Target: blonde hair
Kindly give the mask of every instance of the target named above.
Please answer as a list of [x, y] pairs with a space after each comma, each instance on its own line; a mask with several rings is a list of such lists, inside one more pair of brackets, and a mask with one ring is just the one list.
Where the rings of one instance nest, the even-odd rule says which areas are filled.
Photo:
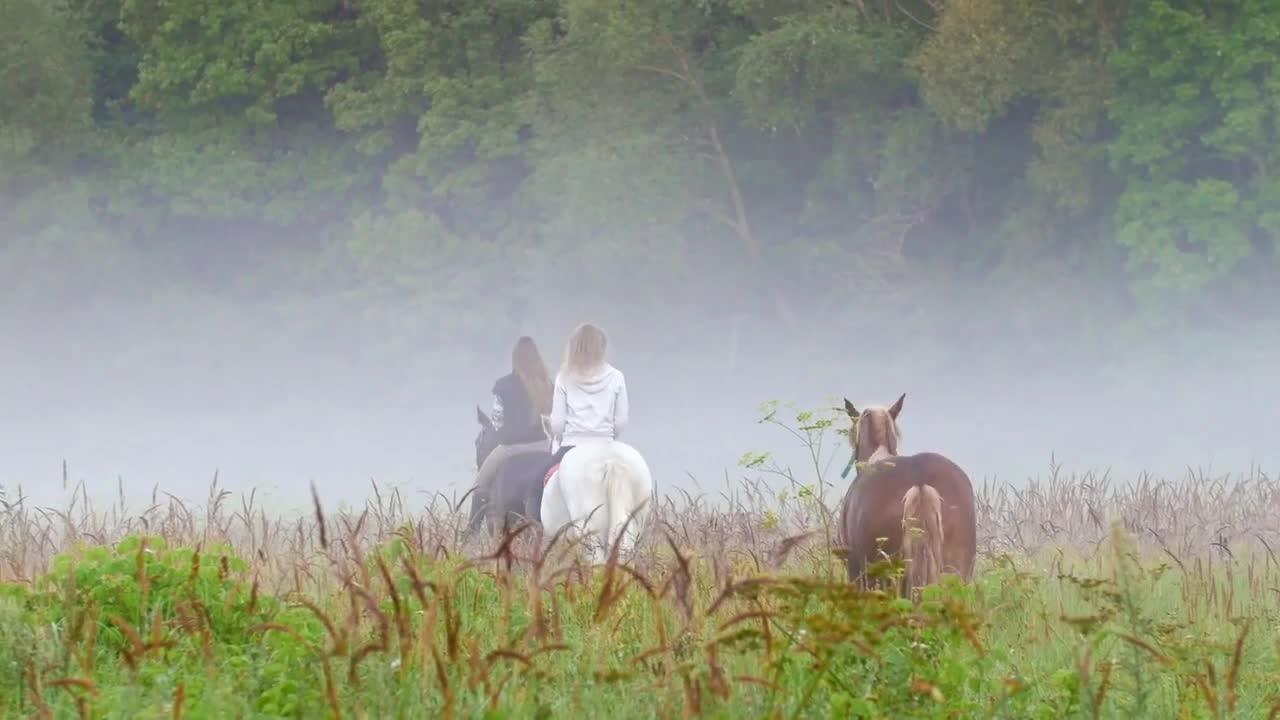
[[529, 399], [531, 409], [538, 415], [545, 415], [551, 412], [552, 387], [544, 361], [533, 339], [527, 336], [522, 336], [517, 341], [512, 352], [512, 372], [521, 382]]
[[598, 327], [591, 323], [581, 323], [570, 335], [566, 345], [564, 364], [561, 370], [568, 375], [581, 379], [604, 366], [606, 360], [608, 341], [606, 334]]

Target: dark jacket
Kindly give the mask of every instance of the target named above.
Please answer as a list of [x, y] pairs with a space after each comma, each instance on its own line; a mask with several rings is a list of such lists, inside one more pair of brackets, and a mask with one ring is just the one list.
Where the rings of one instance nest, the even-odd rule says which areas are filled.
[[542, 428], [540, 415], [533, 410], [525, 386], [513, 372], [497, 380], [491, 392], [501, 400], [503, 408], [503, 418], [501, 426], [498, 430], [498, 443], [505, 445], [513, 445], [543, 441], [547, 438]]

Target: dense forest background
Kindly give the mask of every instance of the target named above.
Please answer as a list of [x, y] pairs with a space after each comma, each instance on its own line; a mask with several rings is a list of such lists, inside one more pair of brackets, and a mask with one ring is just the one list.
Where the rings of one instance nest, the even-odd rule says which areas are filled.
[[[1279, 9], [1264, 1], [903, 0], [828, 2], [748, 0], [470, 0], [463, 2], [396, 0], [1, 0], [0, 16], [0, 180], [6, 307], [38, 293], [44, 310], [73, 308], [94, 293], [146, 286], [147, 302], [158, 292], [240, 294], [271, 306], [273, 298], [371, 294], [400, 303], [395, 312], [447, 307], [430, 332], [461, 337], [509, 317], [514, 306], [625, 295], [631, 312], [645, 317], [652, 307], [690, 302], [811, 332], [813, 321], [849, 330], [892, 305], [895, 317], [929, 296], [998, 287], [1005, 323], [1041, 336], [1056, 306], [1055, 332], [1080, 332], [1095, 319], [1074, 311], [1082, 295], [1107, 319], [1140, 317], [1145, 326], [1222, 322], [1275, 288], [1280, 215]], [[1007, 307], [1013, 294], [1034, 301]]]
[[[860, 376], [858, 351], [879, 350], [885, 367], [930, 367], [933, 386], [957, 386], [973, 373], [1006, 374], [1075, 367], [1134, 379], [1274, 357], [1279, 314], [1280, 160], [1280, 7], [1264, 0], [271, 0], [0, 0], [0, 317], [13, 361], [85, 379], [84, 393], [109, 393], [108, 368], [217, 368], [284, 358], [290, 370], [235, 384], [248, 400], [356, 370], [393, 384], [482, 368], [473, 395], [482, 396], [517, 332], [536, 332], [553, 364], [571, 324], [588, 317], [604, 324], [647, 373], [670, 357], [732, 372], [782, 378], [820, 362], [837, 392], [921, 392], [908, 376]], [[181, 397], [182, 380], [172, 376], [159, 395]], [[263, 329], [246, 342], [245, 317]], [[95, 345], [113, 332], [130, 341]]]

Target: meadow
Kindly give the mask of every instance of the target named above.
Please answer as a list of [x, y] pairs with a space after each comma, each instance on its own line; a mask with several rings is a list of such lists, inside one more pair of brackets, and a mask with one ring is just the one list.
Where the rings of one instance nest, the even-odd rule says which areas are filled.
[[[466, 507], [441, 495], [422, 508], [374, 485], [364, 508], [326, 508], [322, 497], [305, 517], [277, 516], [214, 485], [201, 508], [158, 494], [150, 507], [98, 506], [81, 490], [61, 512], [31, 507], [11, 492], [0, 497], [0, 712], [14, 718], [675, 718], [1263, 718], [1280, 716], [1280, 564], [1272, 551], [1280, 540], [1280, 484], [1257, 469], [1233, 479], [1203, 476], [1118, 482], [1100, 475], [1066, 476], [1056, 471], [1017, 486], [977, 483], [980, 565], [972, 585], [950, 581], [928, 589], [919, 603], [853, 590], [829, 547], [832, 516], [846, 485], [826, 468], [848, 457], [837, 419], [772, 406], [763, 419], [811, 451], [812, 468], [781, 468], [764, 454], [743, 457], [741, 479], [710, 499], [664, 489], [637, 557], [591, 570], [569, 543], [538, 544], [533, 529], [465, 547], [460, 541]], [[884, 562], [881, 572], [901, 572], [900, 564]]]

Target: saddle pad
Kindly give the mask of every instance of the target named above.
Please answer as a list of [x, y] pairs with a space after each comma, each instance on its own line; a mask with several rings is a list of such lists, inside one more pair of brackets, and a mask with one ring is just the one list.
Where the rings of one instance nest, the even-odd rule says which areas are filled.
[[545, 487], [549, 482], [551, 478], [557, 471], [561, 463], [554, 463], [547, 471], [544, 477], [543, 483]]

